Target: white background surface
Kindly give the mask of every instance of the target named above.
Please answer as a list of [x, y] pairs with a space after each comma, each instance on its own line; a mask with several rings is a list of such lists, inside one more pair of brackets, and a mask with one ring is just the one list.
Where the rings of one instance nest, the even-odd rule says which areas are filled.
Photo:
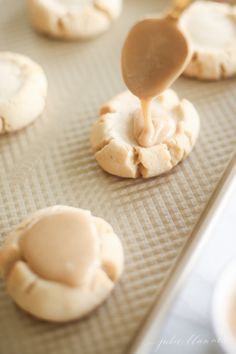
[[223, 351], [219, 343], [220, 339], [215, 336], [212, 324], [212, 316], [211, 312], [213, 291], [220, 274], [224, 268], [236, 255], [236, 178], [234, 181], [234, 187], [225, 208], [219, 216], [217, 221], [205, 246], [199, 256], [191, 274], [185, 282], [174, 303], [170, 310], [169, 315], [162, 332], [152, 353], [167, 354], [222, 354]]

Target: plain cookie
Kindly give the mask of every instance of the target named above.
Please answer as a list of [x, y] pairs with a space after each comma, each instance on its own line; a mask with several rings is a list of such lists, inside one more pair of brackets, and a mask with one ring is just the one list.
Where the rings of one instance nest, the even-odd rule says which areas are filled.
[[43, 111], [45, 106], [47, 91], [47, 79], [41, 67], [29, 58], [22, 55], [8, 52], [0, 52], [0, 130], [0, 134], [16, 131], [26, 126], [35, 120]]
[[29, 15], [33, 26], [40, 32], [55, 38], [66, 39], [85, 39], [95, 37], [108, 29], [113, 21], [114, 20], [119, 17], [122, 9], [122, 0], [27, 0]]
[[5, 244], [0, 251], [0, 269], [2, 276], [6, 279], [7, 292], [20, 307], [29, 313], [41, 319], [59, 322], [67, 321], [82, 317], [92, 311], [106, 299], [114, 287], [123, 270], [123, 251], [121, 243], [110, 225], [102, 219], [92, 216], [90, 211], [64, 206], [53, 206], [39, 211], [23, 222], [7, 238]]
[[207, 1], [196, 1], [181, 15], [180, 23], [186, 34], [192, 47], [193, 53], [192, 59], [183, 73], [187, 76], [203, 80], [216, 80], [233, 76], [236, 72], [236, 6]]
[[135, 178], [141, 176], [147, 178], [157, 176], [170, 170], [182, 160], [188, 156], [192, 149], [197, 139], [199, 131], [199, 117], [193, 105], [188, 101], [184, 99], [181, 101], [173, 90], [167, 90], [152, 102], [152, 117], [153, 123], [156, 128], [156, 144], [146, 148], [139, 146], [135, 137], [142, 128], [141, 112], [139, 99], [128, 91], [126, 91], [115, 97], [101, 108], [100, 117], [93, 127], [91, 135], [91, 144], [98, 164], [106, 171], [116, 176]]

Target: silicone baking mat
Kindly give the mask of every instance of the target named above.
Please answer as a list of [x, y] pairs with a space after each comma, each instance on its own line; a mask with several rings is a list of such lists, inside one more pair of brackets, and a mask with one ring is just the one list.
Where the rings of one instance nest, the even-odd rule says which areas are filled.
[[99, 106], [114, 95], [124, 89], [120, 73], [120, 50], [127, 31], [134, 22], [147, 14], [156, 12], [167, 5], [166, 1], [125, 0], [123, 15], [106, 34], [92, 41], [80, 43], [74, 42], [69, 43], [50, 40], [35, 33], [27, 20], [24, 0], [0, 0], [0, 50], [16, 51], [29, 56], [41, 64], [45, 70], [49, 81], [49, 92], [45, 113], [34, 124], [16, 134], [0, 137], [0, 229], [2, 242], [9, 231], [26, 216], [40, 208], [56, 204], [65, 204], [90, 209], [93, 214], [104, 218], [111, 223], [123, 242], [126, 258], [125, 272], [120, 282], [108, 300], [91, 315], [82, 320], [63, 325], [50, 324], [33, 318], [16, 307], [4, 292], [4, 284], [0, 281], [0, 354], [64, 354], [125, 353], [127, 348], [170, 272], [226, 167], [235, 148], [236, 124], [235, 114], [236, 90], [235, 79], [213, 83], [203, 83], [182, 78], [173, 85], [181, 97], [185, 97], [194, 102], [199, 112], [201, 120], [201, 132], [197, 145], [190, 157], [167, 175], [147, 180], [127, 180], [108, 175], [99, 168], [90, 149], [89, 136], [91, 125], [97, 118]]

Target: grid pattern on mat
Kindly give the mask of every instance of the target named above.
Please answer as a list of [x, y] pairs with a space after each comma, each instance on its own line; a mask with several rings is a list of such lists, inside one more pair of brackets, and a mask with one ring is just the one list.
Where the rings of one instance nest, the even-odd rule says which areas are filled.
[[0, 282], [0, 354], [78, 354], [118, 354], [125, 353], [127, 347], [170, 271], [225, 168], [235, 147], [236, 125], [235, 113], [236, 85], [234, 80], [211, 83], [202, 83], [181, 78], [174, 86], [180, 95], [194, 102], [201, 116], [201, 134], [195, 149], [189, 158], [167, 175], [145, 181], [141, 180], [126, 180], [107, 175], [97, 165], [89, 147], [89, 133], [92, 122], [96, 120], [99, 106], [124, 88], [121, 80], [119, 58], [122, 44], [128, 29], [135, 21], [146, 14], [156, 12], [165, 5], [165, 1], [126, 0], [123, 15], [107, 33], [93, 41], [78, 43], [53, 41], [36, 34], [28, 24], [24, 0], [5, 0], [1, 2], [0, 23], [0, 50], [16, 51], [30, 56], [41, 64], [47, 73], [49, 84], [49, 92], [46, 110], [42, 117], [22, 132], [0, 138], [0, 237], [1, 243], [9, 231], [29, 213], [53, 204], [65, 204], [91, 209], [93, 214], [104, 218], [111, 223], [122, 240], [126, 256], [126, 264], [124, 276], [107, 302], [86, 319], [63, 325], [49, 324], [32, 318], [17, 308], [5, 294], [4, 285]]

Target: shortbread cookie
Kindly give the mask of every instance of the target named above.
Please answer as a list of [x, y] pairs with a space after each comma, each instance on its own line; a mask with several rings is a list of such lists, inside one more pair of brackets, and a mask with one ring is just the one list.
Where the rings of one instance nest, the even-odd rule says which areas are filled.
[[33, 25], [37, 30], [45, 34], [56, 38], [67, 39], [84, 39], [91, 38], [100, 34], [108, 29], [112, 21], [116, 19], [120, 14], [122, 9], [122, 0], [27, 0], [30, 18]]
[[139, 176], [146, 178], [156, 176], [166, 172], [170, 170], [190, 153], [196, 141], [199, 131], [199, 117], [193, 105], [188, 101], [184, 99], [180, 100], [173, 90], [167, 90], [152, 102], [152, 120], [156, 132], [154, 145], [150, 147], [141, 147], [137, 142], [137, 137], [141, 131], [143, 122], [139, 99], [128, 91], [123, 92], [102, 107], [100, 117], [93, 127], [91, 135], [91, 144], [98, 164], [106, 171], [116, 176], [135, 178]]
[[187, 76], [199, 79], [212, 80], [216, 80], [233, 76], [236, 72], [236, 6], [231, 6], [227, 4], [223, 4], [207, 1], [198, 1], [194, 3], [185, 11], [180, 20], [180, 24], [186, 32], [193, 50], [193, 55], [191, 61], [183, 73]]
[[4, 246], [0, 251], [0, 271], [6, 281], [8, 293], [19, 306], [32, 315], [45, 320], [60, 322], [67, 321], [82, 317], [91, 311], [104, 301], [114, 287], [114, 283], [119, 279], [123, 269], [123, 249], [120, 241], [109, 224], [102, 219], [92, 216], [90, 211], [64, 206], [53, 206], [39, 211], [23, 222], [7, 238]]
[[26, 126], [36, 119], [44, 110], [47, 92], [47, 79], [41, 67], [30, 59], [22, 55], [8, 52], [0, 52], [0, 134], [16, 131]]

